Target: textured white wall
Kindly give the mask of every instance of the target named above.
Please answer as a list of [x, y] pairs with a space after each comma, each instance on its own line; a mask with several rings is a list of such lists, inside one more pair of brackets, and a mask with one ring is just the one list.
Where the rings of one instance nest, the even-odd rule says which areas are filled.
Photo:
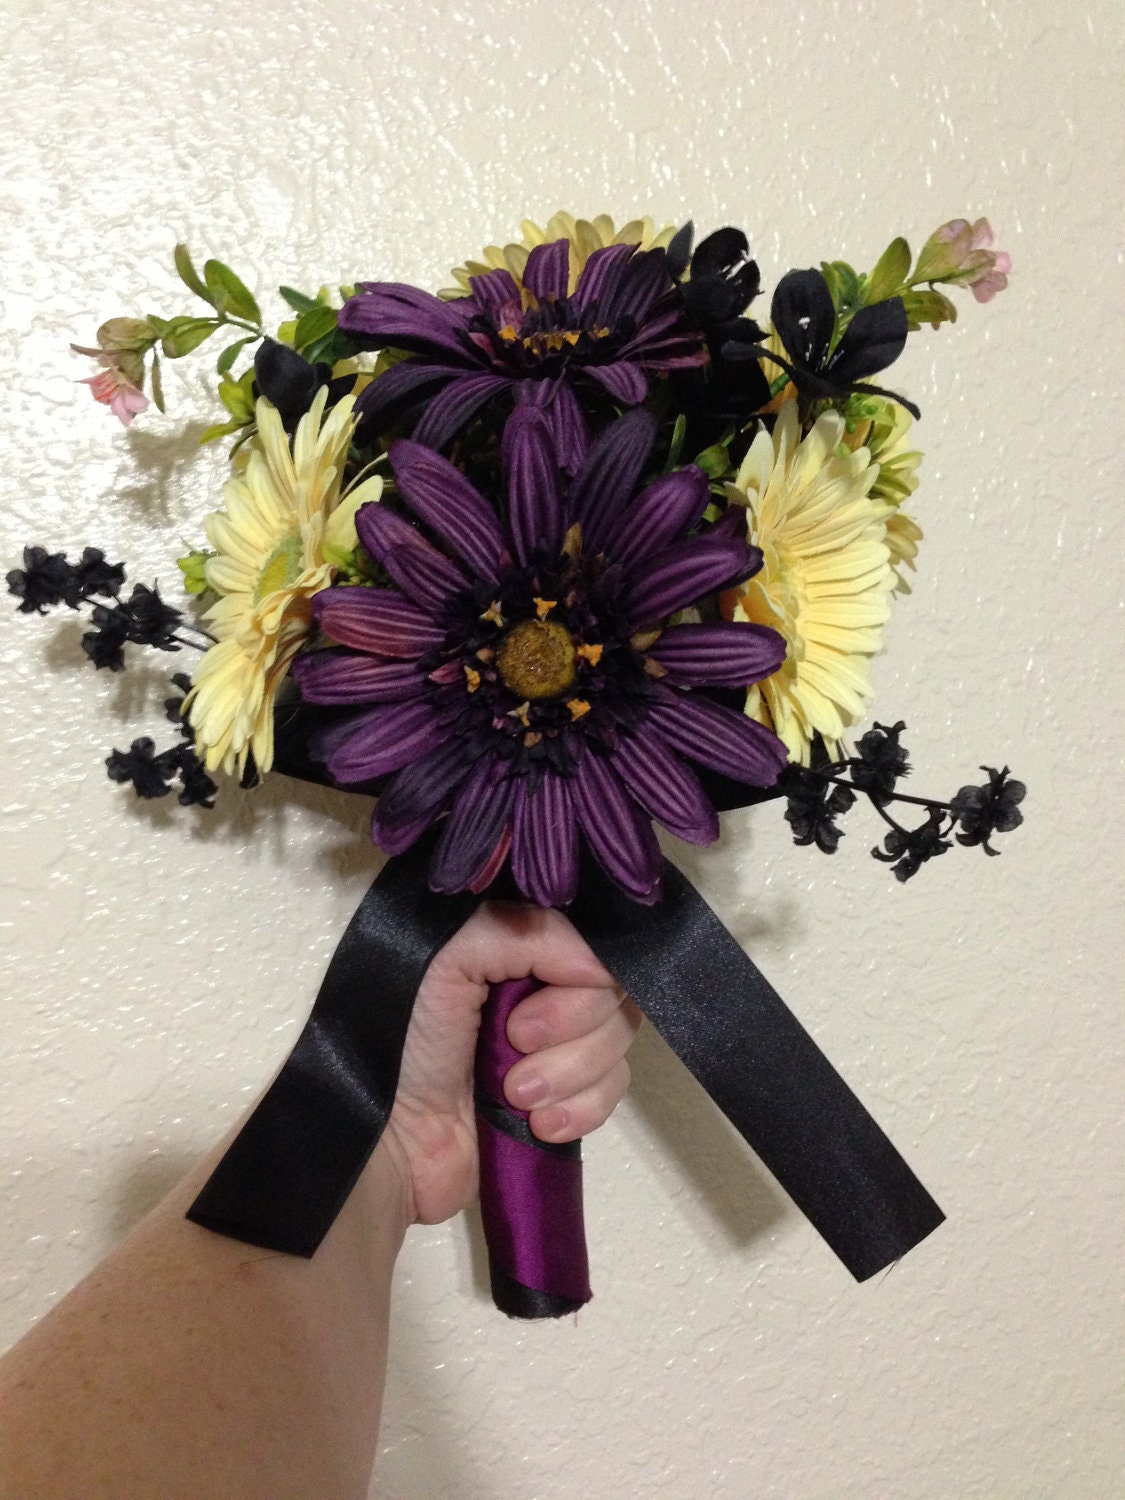
[[[758, 0], [366, 3], [7, 0], [0, 112], [4, 391], [0, 422], [0, 572], [28, 539], [70, 549], [94, 541], [172, 586], [174, 550], [215, 503], [217, 457], [194, 446], [206, 412], [202, 379], [181, 364], [167, 378], [173, 412], [121, 432], [74, 382], [84, 371], [66, 349], [114, 312], [178, 310], [169, 252], [176, 238], [229, 259], [259, 288], [374, 275], [440, 286], [454, 261], [557, 207], [747, 227], [770, 287], [783, 270], [837, 254], [868, 265], [895, 232], [919, 241], [945, 218], [989, 213], [1016, 265], [1011, 290], [987, 308], [962, 297], [958, 326], [915, 336], [894, 376], [923, 406], [922, 569], [877, 666], [878, 716], [908, 720], [919, 788], [948, 794], [985, 762], [1010, 762], [1031, 785], [1027, 825], [996, 862], [959, 850], [901, 888], [866, 853], [876, 831], [859, 810], [835, 860], [790, 845], [777, 807], [731, 815], [720, 847], [690, 856], [689, 871], [887, 1128], [949, 1213], [949, 1223], [886, 1277], [857, 1288], [650, 1034], [637, 1045], [634, 1097], [587, 1150], [595, 1303], [573, 1324], [519, 1327], [490, 1310], [471, 1227], [415, 1230], [401, 1267], [379, 1493], [400, 1500], [683, 1496], [799, 1500], [1107, 1500], [1121, 1493], [1119, 1092], [1120, 920], [1112, 910], [1118, 851], [1121, 305], [1116, 249], [1121, 25], [1116, 4], [901, 0], [799, 5]], [[8, 993], [0, 1015], [0, 1334], [12, 1340], [70, 1286], [249, 1100], [294, 1040], [334, 941], [376, 866], [359, 802], [281, 783], [208, 817], [135, 803], [105, 780], [101, 757], [161, 723], [159, 674], [96, 678], [80, 666], [74, 622], [17, 620], [0, 618], [4, 972]]]

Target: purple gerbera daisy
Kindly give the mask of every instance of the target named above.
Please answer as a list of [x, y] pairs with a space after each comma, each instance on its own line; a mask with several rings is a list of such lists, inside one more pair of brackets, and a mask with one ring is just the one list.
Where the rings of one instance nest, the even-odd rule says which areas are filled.
[[637, 901], [659, 899], [662, 862], [650, 820], [691, 842], [707, 844], [718, 836], [718, 818], [688, 760], [757, 786], [772, 785], [787, 761], [780, 739], [739, 712], [690, 691], [699, 686], [745, 686], [775, 671], [785, 654], [779, 634], [750, 623], [667, 624], [669, 617], [703, 595], [748, 577], [760, 565], [761, 553], [720, 524], [696, 533], [710, 496], [707, 477], [694, 465], [639, 487], [657, 422], [645, 409], [628, 413], [603, 430], [574, 481], [566, 483], [543, 412], [524, 406], [507, 421], [503, 444], [507, 523], [452, 463], [417, 442], [401, 441], [389, 451], [399, 494], [440, 547], [387, 503], [369, 503], [357, 513], [358, 536], [398, 587], [337, 586], [317, 594], [313, 608], [326, 636], [342, 645], [300, 656], [292, 669], [306, 701], [363, 707], [322, 734], [315, 749], [338, 784], [389, 776], [373, 817], [373, 838], [390, 853], [401, 852], [447, 812], [430, 870], [431, 887], [443, 892], [484, 889], [509, 858], [519, 890], [540, 905], [566, 906], [576, 892], [579, 830], [606, 871]]
[[561, 467], [575, 474], [589, 446], [585, 420], [571, 383], [576, 377], [596, 384], [620, 406], [633, 407], [646, 399], [649, 373], [701, 366], [708, 358], [701, 333], [688, 324], [662, 248], [638, 253], [631, 244], [607, 246], [590, 254], [572, 295], [568, 295], [569, 242], [562, 239], [531, 250], [520, 286], [503, 268], [472, 279], [470, 296], [447, 301], [405, 284], [364, 282], [339, 313], [339, 328], [371, 347], [395, 346], [417, 354], [380, 375], [357, 400], [357, 414], [375, 425], [406, 405], [426, 403], [412, 434], [415, 440], [440, 449], [489, 401], [500, 395], [541, 407], [548, 414]]

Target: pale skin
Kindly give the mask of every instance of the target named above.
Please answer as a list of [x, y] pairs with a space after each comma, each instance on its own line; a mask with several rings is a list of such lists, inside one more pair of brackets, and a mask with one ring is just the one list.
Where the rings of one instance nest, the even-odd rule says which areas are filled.
[[0, 1497], [10, 1500], [201, 1500], [358, 1500], [367, 1495], [383, 1393], [392, 1271], [408, 1226], [451, 1218], [475, 1196], [477, 1167], [470, 1076], [480, 1012], [489, 983], [533, 974], [547, 985], [513, 1010], [507, 1035], [524, 1056], [508, 1073], [508, 1101], [531, 1112], [532, 1131], [547, 1141], [573, 1140], [602, 1124], [628, 1088], [627, 1050], [640, 1016], [564, 917], [558, 912], [494, 904], [481, 907], [432, 962], [419, 991], [392, 1120], [353, 1193], [317, 1253], [308, 1261], [251, 1248], [201, 1229], [182, 1216], [223, 1148], [215, 1151], [0, 1362]]

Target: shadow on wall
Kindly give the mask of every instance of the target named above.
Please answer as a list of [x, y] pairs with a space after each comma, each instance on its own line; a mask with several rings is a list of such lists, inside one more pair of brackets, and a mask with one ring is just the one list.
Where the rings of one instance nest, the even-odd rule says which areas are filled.
[[123, 1174], [107, 1208], [106, 1225], [108, 1232], [116, 1239], [123, 1237], [179, 1184], [200, 1159], [198, 1153], [172, 1151], [150, 1154], [135, 1164]]
[[694, 1216], [703, 1215], [705, 1234], [718, 1231], [730, 1248], [741, 1248], [768, 1234], [788, 1214], [795, 1214], [786, 1197], [679, 1059], [650, 1025], [644, 1026], [630, 1055], [633, 1080], [629, 1097], [644, 1122], [646, 1138], [658, 1144], [657, 1161], [673, 1163], [688, 1189], [676, 1200]]

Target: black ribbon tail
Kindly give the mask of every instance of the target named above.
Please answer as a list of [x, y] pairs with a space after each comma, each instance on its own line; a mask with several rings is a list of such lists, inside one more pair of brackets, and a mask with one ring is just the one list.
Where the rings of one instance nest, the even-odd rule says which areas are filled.
[[595, 953], [624, 987], [857, 1280], [867, 1280], [905, 1254], [944, 1221], [941, 1210], [871, 1116], [688, 880], [670, 864], [664, 867], [664, 898], [652, 907], [636, 905], [590, 860], [582, 871], [578, 896], [567, 914]]
[[203, 1227], [263, 1248], [310, 1258], [339, 1212], [381, 1136], [393, 1106], [405, 1039], [418, 989], [432, 957], [463, 924], [479, 902], [477, 895], [437, 896], [429, 890], [426, 877], [434, 843], [431, 836], [389, 862], [363, 898], [332, 957], [309, 1020], [279, 1074], [188, 1211], [187, 1217]]

